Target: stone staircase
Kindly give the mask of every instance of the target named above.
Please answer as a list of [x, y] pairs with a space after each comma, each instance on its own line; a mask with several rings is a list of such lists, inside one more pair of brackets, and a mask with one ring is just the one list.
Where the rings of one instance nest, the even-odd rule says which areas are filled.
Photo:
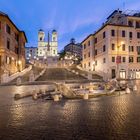
[[84, 80], [87, 79], [82, 76], [77, 74], [75, 74], [73, 73], [68, 71], [67, 69], [63, 68], [47, 68], [45, 74], [36, 80], [38, 81], [42, 81], [55, 80]]

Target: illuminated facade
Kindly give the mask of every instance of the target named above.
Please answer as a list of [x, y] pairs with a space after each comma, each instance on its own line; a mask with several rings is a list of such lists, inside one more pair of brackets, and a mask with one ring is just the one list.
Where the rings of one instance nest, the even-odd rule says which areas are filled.
[[82, 43], [83, 48], [82, 51], [83, 56], [82, 67], [86, 69], [86, 70], [95, 71], [107, 79], [117, 78], [126, 79], [133, 78], [140, 79], [140, 14], [137, 13], [132, 15], [128, 15], [122, 12], [123, 11], [119, 11], [116, 10], [107, 18], [107, 22], [94, 34], [89, 35]]
[[25, 56], [27, 60], [33, 59], [37, 59], [38, 53], [38, 48], [36, 47], [26, 47], [25, 50]]
[[48, 35], [47, 40], [45, 40], [45, 32], [43, 30], [39, 30], [38, 35], [38, 57], [41, 58], [53, 57], [57, 57], [58, 55], [58, 36], [56, 30], [53, 30], [51, 35], [51, 39], [50, 36], [49, 32]]
[[25, 67], [25, 44], [27, 41], [26, 36], [24, 32], [19, 30], [16, 26], [11, 20], [7, 14], [0, 12], [0, 74], [4, 73], [5, 72], [9, 72], [7, 73], [12, 74], [18, 71], [20, 71], [24, 69]]
[[80, 59], [82, 58], [82, 45], [79, 43], [75, 43], [75, 39], [73, 38], [69, 41], [71, 42], [64, 47], [64, 51], [70, 54], [75, 56]]

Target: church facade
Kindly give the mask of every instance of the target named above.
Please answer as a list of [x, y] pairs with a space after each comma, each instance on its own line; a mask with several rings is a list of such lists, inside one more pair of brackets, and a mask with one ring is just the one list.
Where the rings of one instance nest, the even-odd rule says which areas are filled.
[[45, 32], [43, 30], [39, 30], [38, 35], [38, 52], [37, 52], [39, 60], [40, 59], [47, 59], [49, 57], [57, 57], [58, 55], [58, 38], [57, 31], [55, 30], [53, 30], [51, 34], [49, 32], [46, 39]]

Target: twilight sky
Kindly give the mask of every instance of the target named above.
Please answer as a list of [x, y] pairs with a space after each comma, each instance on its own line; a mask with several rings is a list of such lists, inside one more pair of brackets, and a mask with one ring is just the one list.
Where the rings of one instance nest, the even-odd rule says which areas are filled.
[[9, 16], [17, 26], [21, 29], [25, 31], [28, 39], [28, 44], [25, 46], [37, 46], [37, 40], [38, 30], [41, 29], [45, 30], [46, 34], [49, 30], [57, 29], [59, 36], [59, 50], [61, 50], [68, 42], [69, 44], [69, 40], [73, 37], [75, 38], [77, 42], [81, 42], [85, 37], [91, 33], [94, 33], [102, 24], [106, 20], [107, 16], [116, 9], [121, 8], [119, 9], [124, 9], [123, 3], [125, 3], [125, 10], [129, 9], [130, 10], [140, 10], [140, 0], [0, 0], [0, 11], [7, 13]]

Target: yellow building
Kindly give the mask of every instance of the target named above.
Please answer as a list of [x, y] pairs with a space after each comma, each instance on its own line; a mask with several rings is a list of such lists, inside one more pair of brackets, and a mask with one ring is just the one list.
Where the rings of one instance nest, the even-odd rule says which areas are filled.
[[12, 74], [18, 71], [20, 71], [24, 69], [25, 67], [25, 44], [27, 41], [27, 40], [26, 36], [24, 32], [19, 30], [16, 26], [11, 20], [7, 14], [0, 12], [0, 74], [2, 74], [4, 72], [9, 72], [7, 73]]
[[90, 35], [82, 42], [83, 50], [82, 52], [83, 56], [82, 67], [87, 70], [91, 71], [95, 71], [105, 78], [106, 79], [118, 78], [125, 79], [133, 78], [140, 79], [140, 15], [137, 13], [130, 15], [123, 13], [122, 11], [116, 10], [108, 17], [106, 23], [95, 33]]

